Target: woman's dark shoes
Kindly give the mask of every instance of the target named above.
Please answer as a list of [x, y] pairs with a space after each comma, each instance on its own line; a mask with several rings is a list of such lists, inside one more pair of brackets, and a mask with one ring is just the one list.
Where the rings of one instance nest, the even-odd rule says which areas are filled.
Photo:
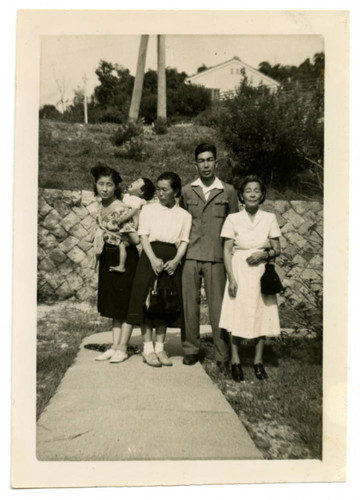
[[236, 382], [240, 382], [244, 381], [244, 377], [242, 369], [241, 364], [237, 363], [238, 364], [232, 364], [231, 367], [231, 373], [232, 379]]
[[186, 365], [190, 366], [196, 364], [199, 360], [199, 355], [197, 354], [188, 354], [183, 357], [183, 364]]
[[266, 372], [262, 363], [257, 363], [259, 364], [254, 364], [254, 369], [255, 375], [259, 380], [263, 380], [267, 378], [268, 378], [268, 376]]

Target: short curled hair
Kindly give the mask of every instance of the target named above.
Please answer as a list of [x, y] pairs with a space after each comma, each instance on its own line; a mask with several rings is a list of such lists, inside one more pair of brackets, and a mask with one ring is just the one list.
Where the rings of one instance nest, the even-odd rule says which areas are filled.
[[201, 153], [207, 152], [211, 152], [213, 154], [215, 161], [217, 157], [217, 150], [215, 145], [207, 143], [202, 143], [198, 145], [195, 150], [195, 161], [197, 161], [198, 157]]
[[182, 185], [179, 175], [173, 172], [164, 172], [157, 178], [157, 182], [164, 180], [165, 180], [169, 181], [171, 188], [175, 191], [177, 191], [176, 197], [180, 197], [181, 193]]
[[155, 192], [155, 187], [153, 183], [150, 179], [144, 177], [140, 178], [143, 180], [144, 184], [142, 188], [143, 197], [146, 201], [150, 201], [153, 197]]
[[114, 183], [116, 187], [114, 194], [120, 200], [122, 196], [122, 191], [119, 184], [123, 181], [119, 173], [115, 170], [100, 162], [98, 162], [96, 166], [91, 169], [91, 173], [93, 177], [94, 181], [94, 195], [98, 195], [96, 184], [98, 180], [102, 177], [110, 177]]
[[256, 175], [252, 174], [248, 175], [243, 179], [239, 181], [238, 182], [236, 187], [239, 200], [243, 204], [245, 203], [243, 197], [243, 195], [246, 185], [251, 182], [256, 182], [260, 185], [261, 193], [262, 191], [262, 196], [259, 203], [261, 204], [265, 201], [266, 195], [266, 187], [261, 178]]

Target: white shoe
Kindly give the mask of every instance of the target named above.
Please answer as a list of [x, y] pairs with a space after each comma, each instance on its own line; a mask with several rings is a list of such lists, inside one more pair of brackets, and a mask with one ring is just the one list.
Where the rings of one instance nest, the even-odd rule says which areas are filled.
[[120, 350], [116, 350], [113, 356], [111, 357], [110, 362], [111, 363], [119, 363], [125, 361], [128, 357], [127, 353], [124, 352]]
[[96, 357], [95, 360], [99, 361], [103, 361], [108, 360], [114, 355], [116, 351], [113, 349], [108, 349], [103, 353]]

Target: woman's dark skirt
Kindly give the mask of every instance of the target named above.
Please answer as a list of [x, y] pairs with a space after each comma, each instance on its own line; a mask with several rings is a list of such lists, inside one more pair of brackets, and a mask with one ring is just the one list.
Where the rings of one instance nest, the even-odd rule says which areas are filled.
[[[171, 276], [165, 271], [159, 274], [158, 279], [158, 287], [171, 288], [173, 285], [177, 290], [181, 306], [181, 313], [179, 316], [167, 319], [150, 317], [146, 314], [145, 305], [145, 301], [150, 288], [153, 286], [156, 276], [151, 266], [151, 264], [144, 250], [141, 255], [134, 279], [127, 318], [127, 322], [134, 325], [141, 325], [145, 324], [151, 326], [164, 325], [178, 327], [182, 328], [183, 322], [183, 315], [181, 281], [181, 264], [179, 264], [173, 276]], [[166, 262], [173, 259], [177, 252], [175, 245], [161, 242], [152, 242], [151, 246], [156, 256]]]
[[99, 267], [98, 298], [98, 310], [102, 316], [122, 321], [126, 320], [132, 286], [139, 258], [139, 255], [136, 247], [132, 245], [127, 246], [127, 252], [126, 269], [124, 273], [109, 270], [110, 266], [115, 266], [119, 265], [119, 247], [105, 243], [103, 251], [100, 256]]

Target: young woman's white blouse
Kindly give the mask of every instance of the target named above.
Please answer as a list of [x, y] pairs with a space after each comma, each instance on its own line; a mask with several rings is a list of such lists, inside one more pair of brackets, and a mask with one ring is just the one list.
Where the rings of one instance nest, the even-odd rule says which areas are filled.
[[182, 241], [189, 243], [189, 237], [192, 219], [190, 214], [176, 204], [172, 208], [168, 208], [156, 202], [144, 206], [140, 212], [138, 234], [148, 236], [150, 242], [156, 241], [175, 244], [178, 247]]
[[244, 208], [242, 211], [229, 215], [225, 221], [221, 233], [221, 237], [233, 239], [235, 248], [243, 250], [252, 249], [260, 249], [268, 247], [268, 238], [277, 238], [281, 236], [281, 232], [275, 216], [273, 213], [258, 210], [253, 221], [250, 218], [246, 210]]

